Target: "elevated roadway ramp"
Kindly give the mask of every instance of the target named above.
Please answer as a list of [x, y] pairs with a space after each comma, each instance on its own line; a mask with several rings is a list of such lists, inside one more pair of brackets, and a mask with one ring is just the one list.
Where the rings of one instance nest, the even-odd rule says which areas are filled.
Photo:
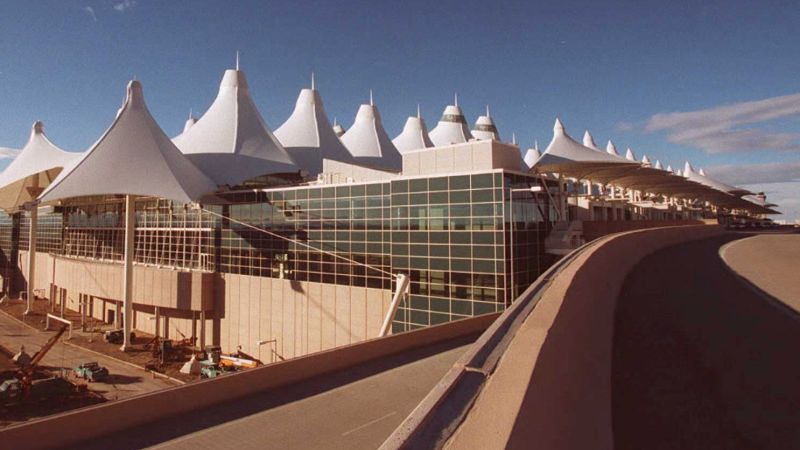
[[777, 299], [755, 291], [719, 257], [720, 247], [747, 235], [728, 233], [713, 225], [636, 231], [605, 237], [578, 250], [564, 266], [536, 282], [543, 288], [528, 290], [477, 342], [383, 445], [382, 449], [409, 448], [541, 448], [546, 449], [677, 448], [800, 448], [800, 357], [800, 324], [796, 314]]

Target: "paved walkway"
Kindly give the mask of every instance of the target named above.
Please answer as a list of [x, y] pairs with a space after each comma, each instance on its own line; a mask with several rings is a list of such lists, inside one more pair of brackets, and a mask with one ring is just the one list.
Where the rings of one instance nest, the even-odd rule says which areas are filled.
[[792, 234], [762, 234], [732, 242], [722, 247], [720, 254], [725, 262], [739, 275], [743, 277], [770, 296], [783, 302], [796, 311], [800, 313], [800, 233]]
[[346, 371], [313, 379], [273, 392], [255, 395], [249, 398], [152, 424], [127, 430], [80, 445], [82, 449], [121, 449], [149, 447], [175, 449], [358, 449], [375, 449], [382, 443], [442, 377], [477, 335], [406, 352], [351, 368]]
[[[726, 267], [719, 254], [721, 246], [746, 236], [728, 235], [663, 249], [645, 258], [627, 279], [617, 304], [612, 369], [612, 409], [615, 447], [621, 449], [754, 449], [800, 449], [800, 316], [752, 289]], [[772, 235], [743, 240], [728, 249], [742, 248], [753, 273], [760, 273], [759, 265], [771, 257], [776, 266], [794, 266], [794, 276], [797, 280], [797, 253], [775, 251], [773, 246], [783, 238]], [[771, 279], [760, 278], [764, 290], [774, 289]]]
[[[90, 383], [89, 388], [103, 395], [106, 399], [111, 400], [125, 398], [144, 393], [158, 390], [177, 385], [173, 382], [160, 378], [153, 378], [151, 374], [111, 358], [93, 353], [80, 347], [64, 344], [63, 340], [54, 345], [44, 358], [41, 364], [48, 367], [72, 369], [83, 362], [96, 361], [107, 368], [111, 375], [107, 380], [101, 383]], [[35, 330], [4, 313], [0, 312], [0, 343], [13, 353], [19, 352], [20, 345], [24, 345], [28, 353], [32, 355], [41, 348], [54, 333]]]

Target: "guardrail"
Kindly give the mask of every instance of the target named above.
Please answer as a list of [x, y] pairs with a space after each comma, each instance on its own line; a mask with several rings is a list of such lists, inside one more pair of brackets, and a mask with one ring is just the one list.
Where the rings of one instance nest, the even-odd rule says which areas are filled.
[[528, 287], [520, 296], [479, 338], [461, 358], [457, 361], [440, 382], [381, 446], [381, 450], [441, 448], [463, 420], [489, 377], [494, 371], [502, 355], [514, 337], [514, 333], [527, 318], [555, 277], [567, 266], [597, 241], [592, 241], [582, 245], [560, 259]]

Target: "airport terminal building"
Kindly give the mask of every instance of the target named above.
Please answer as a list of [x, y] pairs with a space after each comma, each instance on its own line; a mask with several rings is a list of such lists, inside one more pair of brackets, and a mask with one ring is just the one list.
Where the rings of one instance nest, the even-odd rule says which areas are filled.
[[[339, 137], [329, 123], [317, 89], [302, 89], [292, 116], [273, 133], [255, 108], [242, 71], [227, 70], [216, 99], [200, 119], [189, 118], [181, 136], [167, 138], [146, 110], [140, 83], [131, 81], [126, 101], [106, 134], [84, 154], [62, 152], [47, 140], [38, 122], [18, 159], [0, 177], [0, 245], [4, 291], [12, 297], [21, 291], [49, 300], [48, 307], [61, 314], [67, 309], [89, 318], [167, 337], [192, 336], [202, 345], [221, 345], [224, 351], [241, 350], [267, 363], [376, 337], [388, 313], [393, 333], [504, 310], [566, 249], [576, 246], [574, 219], [601, 221], [648, 219], [691, 220], [729, 210], [766, 214], [770, 205], [743, 199], [749, 192], [724, 192], [699, 177], [690, 178], [579, 144], [568, 137], [558, 122], [554, 139], [543, 155], [531, 149], [524, 160], [517, 145], [502, 142], [488, 110], [471, 132], [456, 100], [430, 134], [418, 112], [394, 140], [388, 138], [373, 100], [361, 106], [351, 127]], [[408, 275], [409, 286], [395, 313], [390, 307], [397, 274]], [[63, 163], [41, 156], [58, 151]]]

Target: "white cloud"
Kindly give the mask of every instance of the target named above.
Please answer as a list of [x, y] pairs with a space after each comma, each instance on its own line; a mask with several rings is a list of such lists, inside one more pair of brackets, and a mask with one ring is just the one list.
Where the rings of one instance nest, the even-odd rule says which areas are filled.
[[82, 8], [83, 11], [91, 17], [94, 22], [97, 22], [97, 17], [94, 8], [90, 6], [86, 6]]
[[114, 4], [113, 8], [117, 11], [121, 13], [123, 13], [127, 10], [132, 9], [135, 5], [136, 7], [137, 1], [135, 0], [122, 0], [122, 1], [115, 4]]
[[14, 159], [19, 154], [19, 150], [13, 149], [12, 148], [0, 147], [0, 159]]
[[800, 116], [800, 93], [761, 100], [731, 104], [703, 110], [683, 112], [659, 113], [650, 118], [644, 126], [644, 131], [649, 132], [666, 131], [668, 140], [673, 143], [698, 147], [710, 153], [734, 152], [756, 150], [800, 151], [800, 133], [790, 133], [774, 132], [760, 128], [742, 127], [780, 119]]

